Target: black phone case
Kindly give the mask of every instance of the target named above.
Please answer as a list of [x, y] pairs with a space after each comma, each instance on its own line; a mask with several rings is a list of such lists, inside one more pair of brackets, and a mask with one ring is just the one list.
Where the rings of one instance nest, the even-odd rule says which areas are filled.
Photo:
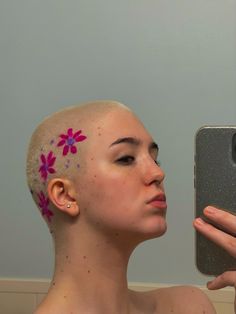
[[[195, 217], [203, 217], [203, 209], [209, 205], [213, 205], [219, 208], [225, 209], [231, 213], [236, 214], [236, 126], [206, 126], [199, 129], [195, 138]], [[222, 273], [227, 270], [236, 269], [236, 260], [221, 248], [216, 245], [196, 231], [196, 262], [198, 270], [202, 273], [209, 275], [217, 275]]]

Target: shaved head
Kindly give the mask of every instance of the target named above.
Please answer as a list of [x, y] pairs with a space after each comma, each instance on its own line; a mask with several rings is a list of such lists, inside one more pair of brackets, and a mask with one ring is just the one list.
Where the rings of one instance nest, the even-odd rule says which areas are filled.
[[95, 134], [98, 135], [102, 126], [104, 117], [110, 112], [116, 110], [130, 110], [126, 106], [118, 102], [109, 101], [97, 101], [66, 108], [49, 116], [42, 121], [35, 130], [30, 141], [27, 158], [27, 175], [28, 185], [34, 200], [47, 223], [50, 224], [53, 220], [55, 213], [55, 208], [48, 198], [47, 191], [48, 182], [54, 178], [65, 178], [72, 180], [79, 177], [80, 173], [86, 171], [86, 152], [88, 148], [92, 143]]

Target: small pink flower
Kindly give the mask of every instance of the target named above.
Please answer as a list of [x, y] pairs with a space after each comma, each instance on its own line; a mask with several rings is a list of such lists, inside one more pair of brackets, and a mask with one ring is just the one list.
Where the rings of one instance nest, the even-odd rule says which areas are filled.
[[56, 172], [54, 168], [53, 167], [54, 163], [56, 159], [55, 155], [54, 157], [52, 151], [50, 151], [46, 157], [44, 154], [40, 154], [41, 164], [39, 168], [39, 172], [41, 173], [42, 180], [43, 179], [46, 181], [48, 174], [48, 173], [52, 173], [51, 174]]
[[73, 134], [73, 130], [74, 129], [70, 128], [67, 130], [67, 134], [61, 134], [60, 137], [61, 139], [57, 145], [58, 146], [64, 146], [63, 151], [63, 156], [65, 156], [68, 154], [69, 150], [73, 154], [77, 153], [77, 148], [75, 145], [76, 142], [80, 142], [85, 140], [87, 138], [85, 135], [81, 135], [81, 130], [78, 131]]
[[37, 193], [37, 194], [39, 201], [38, 206], [41, 208], [42, 212], [41, 210], [42, 215], [47, 217], [48, 221], [51, 222], [51, 216], [53, 216], [53, 212], [48, 208], [49, 204], [49, 198], [46, 197], [42, 191], [39, 193]]

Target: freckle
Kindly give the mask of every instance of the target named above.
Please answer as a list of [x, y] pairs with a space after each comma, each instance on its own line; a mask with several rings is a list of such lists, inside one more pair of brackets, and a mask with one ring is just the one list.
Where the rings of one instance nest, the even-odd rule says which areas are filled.
[[89, 159], [92, 160], [94, 160], [94, 158]]
[[88, 257], [84, 255], [83, 258], [84, 259], [86, 259]]
[[66, 258], [67, 259], [70, 257], [67, 255]]
[[92, 271], [88, 270], [88, 274], [92, 273], [90, 272]]
[[98, 176], [94, 175], [94, 179], [95, 178]]
[[98, 136], [101, 136], [101, 133], [98, 133]]
[[55, 282], [54, 281], [52, 285], [55, 286]]
[[65, 294], [64, 298], [66, 299], [67, 297]]

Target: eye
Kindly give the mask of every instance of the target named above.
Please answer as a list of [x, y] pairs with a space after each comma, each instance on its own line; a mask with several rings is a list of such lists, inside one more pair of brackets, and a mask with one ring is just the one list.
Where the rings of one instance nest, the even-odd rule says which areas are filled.
[[132, 156], [130, 155], [126, 155], [122, 157], [117, 160], [116, 162], [120, 163], [118, 164], [128, 165], [132, 164], [135, 160], [136, 159]]
[[157, 165], [159, 168], [161, 166], [161, 162], [158, 160], [154, 159], [154, 161]]

